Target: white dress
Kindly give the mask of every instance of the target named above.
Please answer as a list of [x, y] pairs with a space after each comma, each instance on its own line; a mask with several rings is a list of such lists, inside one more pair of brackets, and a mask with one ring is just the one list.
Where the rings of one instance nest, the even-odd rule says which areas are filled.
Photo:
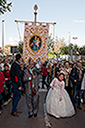
[[81, 90], [85, 90], [85, 72], [84, 74], [81, 85]]
[[[51, 88], [48, 93], [46, 99], [46, 105], [47, 113], [48, 113], [56, 117], [56, 118], [65, 117], [69, 117], [74, 115], [75, 113], [75, 111], [69, 96], [67, 92], [64, 88], [64, 81], [60, 82], [57, 78], [54, 78], [50, 85], [51, 87], [54, 86], [54, 89]], [[60, 99], [60, 98], [62, 98], [61, 102]]]

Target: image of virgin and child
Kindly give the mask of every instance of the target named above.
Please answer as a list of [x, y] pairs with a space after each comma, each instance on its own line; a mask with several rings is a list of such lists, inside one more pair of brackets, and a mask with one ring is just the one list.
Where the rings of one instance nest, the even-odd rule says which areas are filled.
[[32, 37], [30, 41], [30, 46], [33, 51], [38, 51], [40, 49], [41, 45], [41, 40], [39, 36], [36, 35]]

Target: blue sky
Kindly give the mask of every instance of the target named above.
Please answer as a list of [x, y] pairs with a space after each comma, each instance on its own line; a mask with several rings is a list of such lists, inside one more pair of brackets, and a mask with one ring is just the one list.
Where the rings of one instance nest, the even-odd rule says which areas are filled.
[[[4, 25], [5, 31], [5, 44], [16, 43], [14, 42], [19, 41], [19, 37], [17, 29], [17, 26], [14, 20], [20, 20], [33, 21], [34, 19], [33, 11], [33, 7], [36, 3], [38, 6], [38, 21], [43, 22], [41, 21], [48, 22], [57, 22], [55, 29], [55, 35], [59, 38], [65, 38], [66, 43], [68, 44], [69, 37], [69, 33], [70, 31], [71, 41], [72, 43], [77, 44], [80, 46], [85, 45], [85, 0], [7, 0], [13, 2], [12, 12], [10, 13], [5, 13], [5, 15], [1, 15], [0, 18], [0, 47], [2, 44], [2, 22], [3, 18], [5, 21]], [[23, 31], [24, 29], [23, 24], [19, 24], [19, 26], [21, 34], [22, 40], [24, 35]], [[78, 39], [74, 40], [73, 41], [72, 37], [78, 37]], [[54, 32], [52, 30], [52, 25], [50, 28], [50, 32]]]

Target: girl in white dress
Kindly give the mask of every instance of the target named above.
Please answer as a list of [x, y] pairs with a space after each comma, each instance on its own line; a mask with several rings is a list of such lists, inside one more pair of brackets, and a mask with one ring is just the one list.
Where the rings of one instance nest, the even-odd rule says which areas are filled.
[[62, 74], [61, 72], [58, 77], [59, 78], [54, 78], [50, 85], [51, 87], [47, 95], [46, 100], [46, 105], [47, 113], [52, 115], [56, 117], [56, 118], [65, 117], [69, 117], [74, 115], [75, 113], [75, 111], [69, 96], [66, 90], [64, 89], [65, 85], [64, 80], [63, 82], [64, 76], [63, 72]]

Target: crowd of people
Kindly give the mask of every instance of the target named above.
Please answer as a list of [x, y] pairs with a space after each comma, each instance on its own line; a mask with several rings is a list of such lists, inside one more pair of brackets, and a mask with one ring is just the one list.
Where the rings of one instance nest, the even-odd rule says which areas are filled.
[[[47, 113], [56, 117], [56, 118], [73, 116], [76, 112], [76, 108], [80, 109], [81, 110], [82, 108], [81, 103], [85, 104], [85, 70], [83, 66], [82, 68], [82, 61], [81, 59], [71, 63], [69, 61], [65, 61], [63, 64], [62, 61], [58, 62], [57, 61], [53, 63], [48, 60], [43, 64], [35, 62], [31, 59], [27, 62], [29, 63], [24, 63], [24, 62], [20, 54], [16, 54], [14, 62], [6, 58], [5, 58], [3, 62], [1, 58], [0, 61], [0, 114], [1, 114], [3, 109], [3, 105], [7, 105], [12, 99], [12, 106], [11, 115], [17, 117], [19, 117], [19, 113], [23, 113], [17, 109], [17, 107], [22, 95], [25, 95], [26, 99], [26, 102], [28, 110], [28, 117], [31, 118], [32, 116], [36, 117], [38, 113], [39, 107], [39, 89], [47, 89], [46, 101], [46, 105]], [[42, 79], [42, 87], [39, 85], [41, 77]]]

